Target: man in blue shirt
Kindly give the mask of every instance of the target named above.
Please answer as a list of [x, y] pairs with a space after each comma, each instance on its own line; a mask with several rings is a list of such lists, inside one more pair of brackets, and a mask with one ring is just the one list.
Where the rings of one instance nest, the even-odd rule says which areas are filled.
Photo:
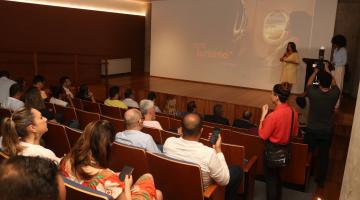
[[119, 143], [133, 146], [145, 149], [147, 151], [157, 153], [161, 153], [161, 152], [158, 148], [151, 135], [141, 132], [141, 130], [143, 127], [143, 121], [142, 116], [140, 111], [136, 109], [129, 109], [129, 110], [125, 112], [124, 116], [127, 130], [120, 132], [116, 134], [115, 141]]

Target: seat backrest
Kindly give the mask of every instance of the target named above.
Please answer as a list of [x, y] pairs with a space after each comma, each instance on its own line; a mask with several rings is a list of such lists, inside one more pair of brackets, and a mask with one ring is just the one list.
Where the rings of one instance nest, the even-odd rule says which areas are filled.
[[68, 124], [67, 125], [73, 120], [77, 120], [77, 116], [74, 108], [70, 107], [65, 107], [57, 105], [54, 104], [55, 111], [56, 113], [60, 113], [63, 114], [64, 120], [64, 124]]
[[282, 180], [285, 182], [302, 185], [304, 185], [306, 181], [306, 174], [308, 158], [308, 146], [307, 144], [303, 144], [297, 143], [292, 142], [291, 151], [291, 158], [289, 163], [281, 172]]
[[70, 147], [73, 147], [82, 134], [82, 131], [80, 130], [75, 129], [71, 128], [70, 128], [66, 126], [65, 128], [67, 137], [69, 142]]
[[151, 128], [147, 127], [143, 127], [143, 129], [141, 131], [150, 135], [151, 135], [156, 144], [162, 144], [163, 142], [162, 137], [161, 139], [161, 134], [159, 129]]
[[202, 127], [202, 131], [201, 138], [208, 139], [209, 135], [209, 132], [210, 134], [213, 130], [213, 127], [211, 127], [207, 125], [203, 125]]
[[116, 107], [108, 106], [103, 104], [99, 104], [100, 108], [101, 115], [102, 115], [118, 119], [122, 119], [122, 116], [120, 108]]
[[168, 118], [169, 122], [169, 129], [168, 129], [163, 128], [165, 129], [163, 130], [167, 130], [171, 129], [172, 130], [177, 130], [180, 126], [181, 128], [181, 120], [173, 118]]
[[102, 115], [100, 116], [101, 120], [108, 120], [114, 127], [116, 132], [120, 132], [125, 130], [126, 128], [125, 121], [120, 119], [110, 117]]
[[177, 160], [166, 157], [162, 155], [146, 152], [149, 165], [150, 173], [153, 175], [156, 187], [161, 189], [164, 199], [179, 200], [204, 200], [203, 191], [201, 171], [200, 167], [198, 165]]
[[76, 109], [83, 109], [82, 100], [78, 98], [73, 98], [72, 100], [73, 104]]
[[164, 130], [169, 130], [170, 128], [170, 126], [169, 117], [164, 116], [156, 115], [156, 119], [161, 125]]
[[89, 101], [82, 100], [83, 108], [82, 110], [90, 112], [99, 113], [100, 115], [100, 108], [98, 103], [94, 103]]
[[46, 148], [47, 148], [51, 150], [55, 153], [57, 157], [62, 157], [70, 152], [70, 145], [66, 134], [65, 127], [62, 125], [49, 122], [47, 124], [48, 130], [42, 137], [45, 143]]
[[82, 185], [63, 177], [65, 188], [66, 186], [66, 199], [69, 200], [111, 200], [113, 199], [112, 196], [106, 194], [96, 190]]
[[262, 175], [263, 173], [263, 159], [264, 145], [264, 141], [258, 136], [232, 131], [229, 135], [222, 135], [222, 140], [224, 143], [233, 144], [237, 145], [244, 146], [246, 150], [246, 156], [245, 154], [246, 159], [250, 159], [254, 156], [258, 156], [257, 163], [256, 174], [258, 175]]
[[76, 109], [76, 114], [80, 125], [80, 129], [83, 131], [87, 124], [93, 121], [100, 120], [100, 114], [91, 112], [84, 111], [82, 110]]
[[161, 144], [165, 143], [166, 140], [170, 137], [179, 137], [181, 136], [177, 133], [169, 131], [164, 130], [160, 130], [162, 141], [163, 143]]
[[145, 150], [140, 148], [127, 145], [114, 142], [111, 147], [111, 154], [109, 167], [114, 171], [120, 172], [125, 165], [127, 165], [135, 168], [132, 174], [134, 181], [142, 175], [149, 172], [148, 164], [147, 162]]

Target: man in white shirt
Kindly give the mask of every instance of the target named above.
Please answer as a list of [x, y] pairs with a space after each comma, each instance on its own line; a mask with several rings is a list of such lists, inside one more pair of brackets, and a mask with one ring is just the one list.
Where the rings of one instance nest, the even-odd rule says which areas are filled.
[[145, 149], [147, 151], [157, 153], [161, 153], [161, 152], [158, 148], [151, 135], [141, 132], [141, 130], [143, 126], [143, 122], [141, 114], [139, 110], [135, 109], [130, 109], [125, 112], [124, 116], [127, 130], [117, 133], [115, 137], [115, 141], [123, 144], [130, 145]]
[[134, 97], [133, 92], [131, 89], [126, 89], [126, 92], [125, 90], [124, 95], [125, 99], [122, 101], [129, 107], [136, 108], [140, 108], [139, 107], [138, 103], [134, 100], [133, 101]]
[[142, 114], [144, 117], [143, 125], [146, 127], [154, 128], [158, 129], [163, 130], [163, 129], [158, 121], [155, 120], [155, 106], [153, 101], [146, 99], [144, 99], [140, 101], [140, 110]]
[[10, 79], [9, 78], [9, 73], [6, 71], [0, 71], [0, 104], [3, 108], [9, 96], [9, 92], [10, 86], [17, 82]]
[[203, 181], [205, 190], [214, 180], [219, 185], [226, 186], [225, 200], [237, 199], [237, 191], [241, 183], [242, 171], [240, 167], [236, 166], [228, 167], [221, 149], [221, 136], [219, 135], [217, 142], [212, 148], [206, 146], [199, 142], [202, 130], [202, 120], [199, 114], [195, 113], [189, 113], [184, 116], [181, 129], [182, 137], [177, 138], [173, 137], [168, 138], [165, 143], [163, 149], [164, 154], [175, 159], [182, 160], [197, 164], [201, 167]]
[[24, 102], [20, 100], [20, 99], [23, 94], [23, 89], [22, 85], [16, 83], [12, 85], [11, 86], [9, 90], [11, 92], [9, 93], [10, 95], [7, 100], [4, 106], [3, 107], [14, 112], [15, 111], [19, 110], [20, 108], [24, 107]]

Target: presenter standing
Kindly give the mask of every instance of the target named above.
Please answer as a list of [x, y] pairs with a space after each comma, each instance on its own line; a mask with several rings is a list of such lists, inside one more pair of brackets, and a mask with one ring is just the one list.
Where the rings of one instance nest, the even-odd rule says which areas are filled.
[[297, 75], [297, 67], [299, 64], [299, 56], [297, 52], [296, 45], [294, 42], [289, 42], [287, 45], [286, 51], [282, 57], [281, 56], [280, 61], [284, 63], [283, 66], [281, 77], [281, 84], [283, 85], [291, 91], [292, 86], [296, 83]]

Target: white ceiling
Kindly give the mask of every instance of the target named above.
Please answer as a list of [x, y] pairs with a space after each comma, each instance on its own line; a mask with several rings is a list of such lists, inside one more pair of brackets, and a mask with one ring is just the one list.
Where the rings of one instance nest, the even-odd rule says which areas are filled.
[[102, 11], [108, 12], [119, 13], [129, 14], [136, 15], [145, 16], [149, 0], [8, 0], [11, 1], [38, 4], [55, 6], [73, 8]]

